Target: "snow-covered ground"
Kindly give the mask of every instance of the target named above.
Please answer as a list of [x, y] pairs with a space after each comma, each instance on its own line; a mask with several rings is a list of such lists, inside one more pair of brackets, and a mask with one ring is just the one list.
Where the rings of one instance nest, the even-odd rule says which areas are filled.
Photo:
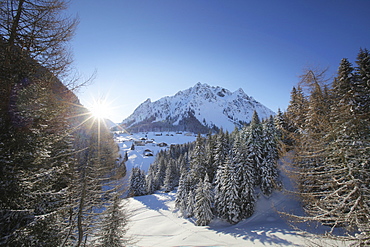
[[[126, 162], [126, 166], [128, 173], [131, 171], [132, 167], [139, 167], [144, 170], [148, 172], [149, 165], [154, 162], [155, 156], [160, 150], [168, 149], [171, 144], [181, 144], [195, 141], [197, 136], [191, 133], [183, 132], [143, 132], [141, 133], [136, 133], [132, 134], [126, 133], [116, 134], [115, 139], [119, 146], [122, 157], [124, 157], [125, 152], [127, 152], [129, 160]], [[142, 146], [136, 145], [134, 150], [130, 150], [131, 146], [136, 141], [141, 141], [146, 145]], [[145, 156], [144, 153], [145, 150], [150, 150], [153, 154], [153, 156]], [[161, 147], [157, 145], [161, 143], [165, 143], [168, 145], [165, 147]], [[144, 138], [147, 140], [140, 140]]]
[[128, 233], [137, 242], [132, 246], [159, 246], [163, 247], [168, 246], [318, 246], [343, 246], [347, 246], [340, 242], [336, 242], [305, 235], [302, 233], [293, 229], [279, 214], [277, 210], [287, 209], [297, 206], [297, 202], [292, 198], [282, 192], [278, 192], [269, 198], [260, 198], [257, 204], [255, 213], [249, 218], [240, 222], [236, 225], [232, 225], [220, 220], [213, 220], [209, 226], [195, 226], [193, 219], [185, 219], [180, 216], [178, 211], [174, 208], [175, 192], [168, 193], [160, 192], [151, 195], [129, 198], [129, 210], [131, 214], [129, 229]]
[[[128, 234], [137, 242], [132, 246], [252, 246], [318, 246], [346, 246], [346, 244], [303, 234], [303, 233], [293, 229], [279, 213], [279, 211], [289, 212], [293, 211], [298, 212], [301, 208], [298, 201], [283, 190], [274, 192], [269, 198], [260, 196], [257, 202], [255, 212], [251, 217], [242, 221], [235, 225], [216, 219], [211, 222], [210, 226], [201, 227], [195, 225], [193, 219], [184, 219], [174, 207], [175, 191], [168, 193], [160, 191], [152, 195], [141, 196], [127, 199], [131, 216]], [[166, 148], [155, 145], [159, 143], [176, 144], [191, 142], [197, 138], [193, 135], [189, 136], [181, 134], [163, 132], [161, 137], [157, 135], [161, 133], [120, 134], [116, 139], [119, 143], [122, 155], [127, 151], [129, 155], [129, 160], [126, 165], [129, 172], [133, 166], [138, 166], [147, 171], [149, 166], [154, 160], [154, 156], [143, 156], [144, 150], [149, 149], [155, 154], [160, 150]], [[133, 142], [144, 137], [154, 139], [154, 143], [149, 143], [144, 146], [135, 146], [135, 150], [129, 150]], [[293, 188], [288, 177], [282, 172], [282, 179], [285, 189], [292, 190]], [[284, 162], [279, 165], [284, 166]]]

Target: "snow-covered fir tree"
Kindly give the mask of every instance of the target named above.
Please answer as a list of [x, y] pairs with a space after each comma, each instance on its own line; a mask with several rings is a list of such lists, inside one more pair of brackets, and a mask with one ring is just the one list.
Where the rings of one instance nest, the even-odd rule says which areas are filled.
[[125, 236], [128, 229], [128, 214], [125, 208], [127, 206], [120, 197], [118, 193], [112, 195], [113, 199], [111, 204], [108, 208], [104, 213], [102, 221], [100, 225], [100, 229], [94, 234], [96, 237], [93, 242], [94, 246], [100, 246], [104, 247], [108, 246], [117, 247], [125, 246], [130, 243], [131, 239]]
[[166, 155], [166, 151], [161, 151], [157, 154], [155, 162], [157, 166], [157, 171], [154, 178], [154, 183], [156, 186], [156, 190], [160, 189], [163, 186], [166, 173], [167, 163], [168, 160]]
[[270, 195], [275, 187], [279, 186], [278, 175], [277, 163], [279, 156], [278, 149], [277, 136], [273, 118], [272, 116], [263, 124], [263, 143], [264, 141], [263, 150], [263, 158], [261, 166], [261, 183], [260, 187], [263, 193], [268, 196]]
[[194, 216], [195, 202], [195, 188], [190, 188], [189, 192], [187, 196], [186, 211], [186, 217], [192, 217]]
[[207, 173], [209, 177], [209, 181], [214, 181], [214, 178], [216, 174], [217, 169], [216, 162], [215, 153], [216, 143], [216, 139], [217, 135], [214, 135], [208, 134], [205, 145], [205, 153], [206, 157], [205, 161], [206, 167], [206, 173]]
[[215, 202], [215, 207], [216, 215], [221, 218], [225, 218], [225, 216], [227, 213], [227, 209], [224, 203], [226, 199], [225, 183], [226, 185], [228, 178], [228, 170], [226, 164], [226, 162], [218, 167], [215, 178], [214, 198]]
[[203, 183], [202, 181], [198, 184], [197, 189], [196, 189], [194, 214], [196, 219], [196, 224], [199, 226], [204, 226], [209, 224], [213, 218], [214, 217], [212, 209], [213, 201], [212, 185], [209, 181], [208, 174], [206, 174]]
[[221, 128], [216, 138], [216, 142], [214, 152], [214, 158], [215, 162], [214, 167], [218, 168], [219, 167], [223, 165], [226, 160], [228, 156], [230, 151], [230, 147], [229, 136], [228, 132], [224, 132], [222, 128]]
[[146, 177], [146, 180], [147, 192], [150, 194], [154, 193], [159, 187], [159, 186], [155, 178], [157, 171], [157, 163], [153, 162], [155, 163], [150, 164], [148, 171], [148, 173]]
[[245, 143], [242, 140], [242, 139], [239, 133], [235, 138], [233, 146], [233, 161], [235, 165], [237, 174], [237, 178], [239, 183], [239, 191], [238, 191], [241, 202], [241, 213], [243, 218], [246, 218], [252, 215], [254, 211], [255, 199], [255, 191], [254, 187], [255, 181], [255, 175], [253, 161], [246, 149]]
[[255, 111], [252, 117], [252, 120], [249, 126], [245, 127], [244, 128], [242, 132], [246, 141], [246, 151], [253, 162], [255, 174], [254, 176], [255, 180], [255, 185], [260, 185], [261, 183], [261, 169], [263, 157], [263, 141], [262, 136], [263, 134], [262, 125], [258, 116], [257, 112]]
[[187, 173], [184, 172], [183, 171], [179, 181], [179, 185], [176, 193], [175, 206], [180, 211], [182, 216], [186, 218], [188, 217], [187, 211], [188, 197], [190, 189], [190, 186], [188, 185], [187, 178]]
[[164, 186], [165, 192], [169, 192], [171, 191], [178, 185], [179, 181], [179, 174], [177, 165], [176, 160], [172, 159], [168, 162], [165, 176], [163, 188]]
[[205, 142], [203, 138], [202, 138], [200, 134], [199, 133], [195, 142], [195, 146], [191, 153], [190, 165], [190, 169], [189, 173], [191, 174], [194, 186], [204, 179], [205, 174], [207, 169], [205, 147]]
[[242, 210], [241, 199], [239, 195], [239, 191], [240, 185], [238, 178], [237, 169], [236, 165], [233, 161], [232, 153], [227, 159], [221, 169], [217, 174], [217, 182], [221, 183], [217, 185], [215, 192], [216, 203], [216, 207], [219, 217], [220, 217], [228, 221], [229, 223], [234, 224], [238, 223], [242, 218]]
[[138, 167], [133, 167], [131, 172], [130, 179], [129, 192], [129, 196], [139, 196], [147, 194], [146, 186], [145, 173], [145, 172]]

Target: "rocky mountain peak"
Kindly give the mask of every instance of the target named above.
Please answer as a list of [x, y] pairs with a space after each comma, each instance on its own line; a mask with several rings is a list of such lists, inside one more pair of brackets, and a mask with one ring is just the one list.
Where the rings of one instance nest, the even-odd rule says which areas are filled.
[[207, 132], [212, 129], [216, 131], [219, 127], [231, 131], [237, 126], [250, 122], [254, 111], [258, 113], [261, 118], [266, 118], [275, 113], [246, 94], [241, 88], [232, 93], [227, 89], [217, 86], [212, 86], [198, 82], [195, 86], [178, 92], [173, 96], [166, 96], [154, 102], [148, 99], [135, 109], [134, 113], [122, 122], [122, 125], [132, 131], [160, 131], [175, 130], [199, 132]]

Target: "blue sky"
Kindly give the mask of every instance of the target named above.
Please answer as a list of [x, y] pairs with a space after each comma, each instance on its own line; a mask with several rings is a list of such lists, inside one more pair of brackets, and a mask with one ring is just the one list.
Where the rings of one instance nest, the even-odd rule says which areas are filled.
[[224, 87], [232, 91], [242, 88], [246, 93], [274, 111], [286, 109], [289, 102], [291, 89], [299, 81], [298, 77], [306, 67], [329, 68], [328, 76], [334, 76], [341, 59], [348, 58], [353, 64], [360, 47], [370, 49], [370, 0], [250, 0], [80, 0], [73, 0], [67, 13], [79, 16], [80, 24], [71, 43], [75, 60], [74, 65], [81, 75], [81, 80], [88, 77], [96, 71], [96, 77], [92, 84], [79, 90], [77, 94], [82, 104], [89, 106], [94, 98], [107, 98], [112, 107], [109, 117], [116, 122], [120, 122], [131, 114], [137, 106], [148, 98], [153, 101], [193, 86], [198, 82]]

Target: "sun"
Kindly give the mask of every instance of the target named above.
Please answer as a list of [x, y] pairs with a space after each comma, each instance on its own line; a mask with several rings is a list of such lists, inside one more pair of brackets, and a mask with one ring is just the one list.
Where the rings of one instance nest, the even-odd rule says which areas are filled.
[[88, 108], [94, 118], [99, 119], [104, 119], [108, 118], [111, 112], [112, 108], [109, 103], [109, 102], [106, 101], [106, 99], [94, 99], [92, 104]]

